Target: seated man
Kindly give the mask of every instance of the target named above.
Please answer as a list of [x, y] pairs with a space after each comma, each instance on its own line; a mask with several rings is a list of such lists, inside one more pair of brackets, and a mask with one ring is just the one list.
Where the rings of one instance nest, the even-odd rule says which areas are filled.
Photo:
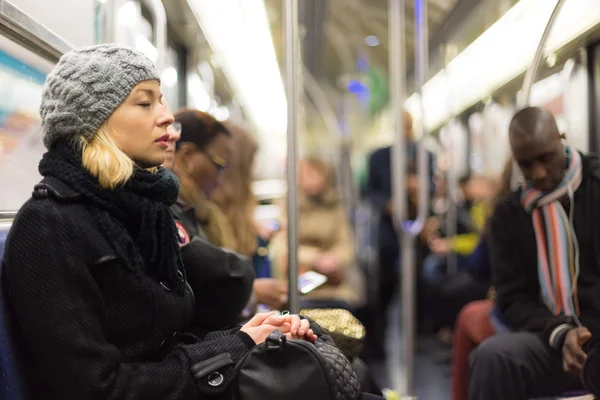
[[493, 216], [491, 228], [492, 265], [497, 306], [514, 333], [495, 336], [482, 343], [471, 357], [471, 375], [468, 398], [475, 400], [511, 399], [518, 400], [557, 395], [567, 390], [581, 388], [579, 374], [590, 338], [600, 334], [600, 273], [598, 251], [600, 232], [598, 206], [600, 199], [600, 160], [595, 156], [582, 155], [564, 143], [554, 118], [549, 111], [536, 107], [528, 107], [517, 112], [509, 125], [509, 136], [512, 153], [523, 174], [522, 187], [498, 205]]

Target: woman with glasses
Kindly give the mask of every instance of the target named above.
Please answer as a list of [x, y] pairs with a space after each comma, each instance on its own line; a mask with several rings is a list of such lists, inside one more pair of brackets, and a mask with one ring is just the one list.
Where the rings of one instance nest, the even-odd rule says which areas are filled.
[[221, 181], [223, 173], [228, 166], [232, 153], [231, 136], [227, 129], [211, 115], [197, 110], [187, 109], [175, 113], [174, 128], [181, 132], [181, 138], [177, 145], [175, 153], [175, 163], [173, 170], [180, 180], [180, 200], [195, 210], [196, 217], [203, 231], [205, 238], [215, 246], [222, 247], [237, 251], [237, 241], [228, 218], [220, 208], [209, 199], [212, 194]]

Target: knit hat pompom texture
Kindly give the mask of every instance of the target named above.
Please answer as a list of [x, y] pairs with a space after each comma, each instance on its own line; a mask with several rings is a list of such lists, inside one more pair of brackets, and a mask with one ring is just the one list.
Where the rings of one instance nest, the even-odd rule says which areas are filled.
[[72, 50], [64, 55], [48, 76], [43, 90], [40, 108], [41, 121], [44, 134], [44, 144], [49, 150], [58, 139], [80, 136], [91, 139], [102, 125], [127, 97], [138, 83], [149, 80], [159, 80], [160, 74], [150, 59], [137, 50], [119, 44], [104, 44]]

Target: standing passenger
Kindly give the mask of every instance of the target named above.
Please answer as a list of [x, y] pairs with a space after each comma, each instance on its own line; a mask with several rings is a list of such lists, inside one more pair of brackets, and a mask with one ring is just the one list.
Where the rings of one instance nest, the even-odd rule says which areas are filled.
[[[365, 340], [365, 357], [374, 360], [381, 360], [385, 358], [384, 348], [387, 312], [398, 286], [400, 249], [398, 235], [395, 229], [393, 219], [393, 204], [392, 200], [393, 188], [391, 163], [392, 157], [392, 150], [391, 145], [377, 150], [370, 155], [368, 163], [368, 174], [364, 197], [379, 212], [378, 239], [378, 292], [376, 296], [378, 303], [369, 305], [368, 310], [363, 318], [367, 331], [367, 336]], [[408, 169], [407, 183], [408, 195], [407, 218], [412, 219], [416, 218], [419, 191], [417, 171], [417, 145], [413, 135], [412, 116], [404, 110], [403, 114], [404, 132], [406, 143], [406, 153]], [[431, 176], [430, 182], [433, 188], [433, 165], [430, 170]], [[429, 163], [432, 164], [432, 156]]]

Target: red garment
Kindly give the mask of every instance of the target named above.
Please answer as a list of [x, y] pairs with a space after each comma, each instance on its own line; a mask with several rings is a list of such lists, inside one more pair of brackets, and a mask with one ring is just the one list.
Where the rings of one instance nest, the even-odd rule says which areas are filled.
[[453, 342], [452, 357], [452, 400], [468, 400], [469, 368], [469, 355], [481, 342], [490, 337], [495, 333], [490, 321], [489, 314], [493, 307], [493, 302], [490, 300], [482, 300], [472, 302], [463, 307], [458, 317], [455, 327]]

